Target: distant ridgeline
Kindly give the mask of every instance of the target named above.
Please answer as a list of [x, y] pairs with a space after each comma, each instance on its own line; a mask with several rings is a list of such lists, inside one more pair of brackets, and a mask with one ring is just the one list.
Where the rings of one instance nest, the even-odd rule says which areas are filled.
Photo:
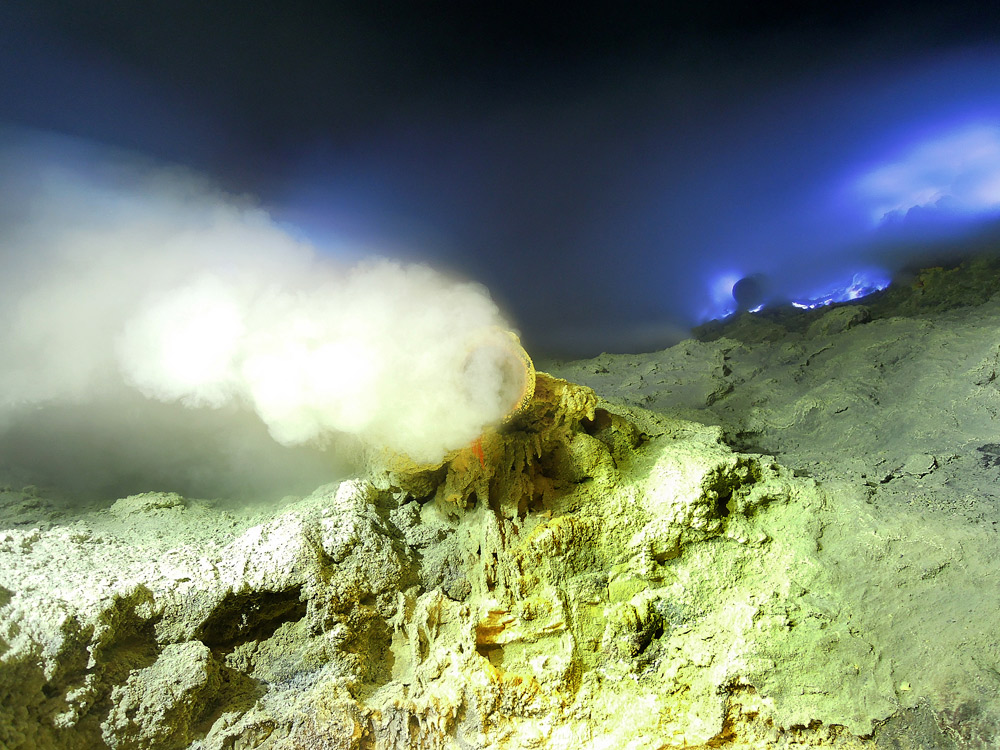
[[864, 309], [867, 319], [897, 316], [913, 316], [956, 308], [983, 304], [1000, 290], [1000, 251], [993, 253], [952, 260], [947, 264], [923, 268], [918, 270], [904, 269], [897, 274], [888, 288], [857, 299], [805, 310], [792, 304], [764, 308], [756, 312], [739, 313], [724, 319], [710, 321], [692, 329], [692, 336], [701, 341], [712, 341], [725, 337], [750, 343], [781, 338], [788, 333], [804, 333], [816, 321], [832, 309], [850, 307]]

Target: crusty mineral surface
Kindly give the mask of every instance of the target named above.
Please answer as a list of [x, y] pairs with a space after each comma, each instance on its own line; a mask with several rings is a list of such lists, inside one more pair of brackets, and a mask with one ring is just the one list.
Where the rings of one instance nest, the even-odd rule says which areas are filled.
[[423, 466], [374, 450], [357, 478], [254, 508], [237, 508], [158, 491], [130, 496], [81, 512], [79, 502], [44, 489], [0, 487], [0, 750], [94, 748], [301, 749], [445, 748], [449, 750], [872, 747], [878, 750], [977, 750], [1000, 747], [1000, 444], [996, 435], [1000, 403], [1000, 275], [981, 265], [930, 271], [879, 299], [809, 312], [740, 317], [664, 351], [552, 364], [562, 379], [539, 373], [533, 400], [510, 420], [439, 465]]
[[842, 521], [850, 503], [863, 519], [864, 497], [843, 494], [837, 515], [829, 511], [830, 499], [812, 479], [795, 477], [766, 455], [736, 453], [721, 441], [721, 428], [672, 419], [597, 397], [591, 389], [539, 373], [534, 401], [511, 421], [482, 438], [483, 460], [470, 448], [439, 467], [406, 467], [402, 461], [373, 461], [365, 477], [321, 488], [264, 516], [243, 516], [169, 493], [136, 494], [88, 515], [60, 517], [46, 498], [7, 488], [8, 522], [0, 532], [0, 747], [12, 750], [55, 748], [332, 748], [749, 748], [805, 745], [865, 747], [878, 723], [898, 712], [899, 688], [877, 643], [853, 615], [860, 603], [837, 595], [840, 570], [819, 555], [823, 533]]

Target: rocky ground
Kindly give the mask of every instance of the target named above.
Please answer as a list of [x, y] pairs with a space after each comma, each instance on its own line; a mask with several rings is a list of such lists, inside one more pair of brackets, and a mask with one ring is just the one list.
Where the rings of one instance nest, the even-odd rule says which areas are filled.
[[6, 487], [0, 501], [0, 748], [609, 748], [985, 748], [1000, 745], [1000, 542], [998, 534], [1000, 307], [991, 265], [928, 271], [875, 300], [809, 312], [744, 316], [661, 352], [549, 364], [526, 411], [483, 440], [483, 461], [470, 448], [440, 467], [414, 467], [373, 453], [363, 476], [246, 513], [163, 491], [135, 495], [80, 513], [44, 489]]

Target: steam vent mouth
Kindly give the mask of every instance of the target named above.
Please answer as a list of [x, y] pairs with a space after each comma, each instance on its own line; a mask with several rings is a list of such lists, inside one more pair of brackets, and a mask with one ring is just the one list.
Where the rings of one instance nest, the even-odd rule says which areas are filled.
[[461, 397], [471, 407], [484, 410], [497, 416], [497, 421], [506, 421], [525, 407], [532, 399], [535, 387], [535, 371], [532, 361], [514, 332], [497, 329], [491, 329], [471, 342], [460, 368]]

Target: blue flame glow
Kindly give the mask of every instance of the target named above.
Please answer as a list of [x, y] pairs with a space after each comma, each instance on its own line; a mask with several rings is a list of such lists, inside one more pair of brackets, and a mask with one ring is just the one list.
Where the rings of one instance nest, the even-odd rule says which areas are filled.
[[888, 287], [891, 280], [890, 276], [884, 271], [872, 269], [856, 272], [848, 285], [834, 286], [824, 291], [811, 294], [802, 299], [792, 300], [792, 305], [801, 309], [813, 309], [836, 303], [845, 302], [862, 298]]
[[736, 309], [736, 304], [732, 292], [735, 285], [745, 274], [732, 271], [728, 271], [717, 276], [709, 284], [709, 295], [710, 301], [705, 310], [702, 311], [700, 318], [702, 322], [712, 319], [731, 315]]
[[[891, 275], [884, 270], [872, 268], [855, 271], [847, 282], [841, 281], [789, 297], [772, 296], [768, 301], [749, 310], [750, 313], [758, 313], [770, 306], [785, 304], [801, 309], [814, 309], [832, 304], [860, 299], [888, 287], [891, 281]], [[711, 303], [702, 313], [701, 322], [728, 317], [736, 312], [736, 305], [732, 295], [733, 285], [743, 277], [738, 273], [726, 272], [715, 277], [710, 284]]]

